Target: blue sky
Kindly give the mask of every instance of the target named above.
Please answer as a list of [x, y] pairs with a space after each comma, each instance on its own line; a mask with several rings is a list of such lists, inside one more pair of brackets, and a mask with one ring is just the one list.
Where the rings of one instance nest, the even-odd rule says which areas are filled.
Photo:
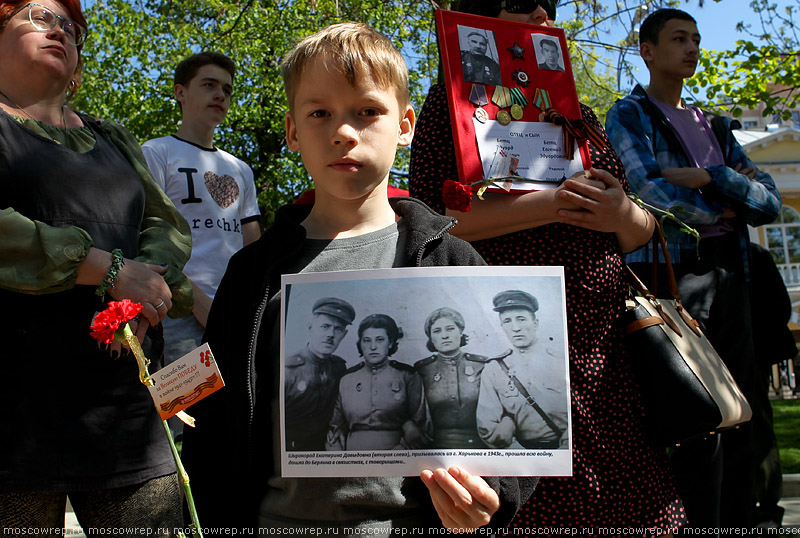
[[[760, 33], [761, 30], [759, 20], [750, 6], [750, 0], [724, 0], [717, 2], [710, 0], [705, 0], [703, 7], [698, 7], [697, 0], [681, 3], [680, 8], [689, 13], [697, 20], [699, 30], [702, 36], [701, 47], [707, 50], [729, 50], [734, 48], [736, 40], [748, 40], [752, 39], [748, 34], [736, 31], [737, 24], [742, 21], [752, 24], [754, 33]], [[638, 68], [637, 77], [641, 83], [647, 84], [648, 79], [647, 70], [640, 58], [630, 58]], [[796, 0], [771, 0], [777, 4], [783, 6], [797, 4]]]

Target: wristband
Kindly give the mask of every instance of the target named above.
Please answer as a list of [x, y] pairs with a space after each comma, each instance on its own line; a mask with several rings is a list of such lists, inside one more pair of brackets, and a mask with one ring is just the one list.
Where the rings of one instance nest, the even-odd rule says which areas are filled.
[[119, 249], [114, 249], [111, 253], [111, 262], [110, 267], [102, 282], [95, 292], [97, 296], [104, 297], [105, 293], [110, 289], [113, 289], [120, 276], [119, 274], [124, 264], [124, 259], [122, 251]]

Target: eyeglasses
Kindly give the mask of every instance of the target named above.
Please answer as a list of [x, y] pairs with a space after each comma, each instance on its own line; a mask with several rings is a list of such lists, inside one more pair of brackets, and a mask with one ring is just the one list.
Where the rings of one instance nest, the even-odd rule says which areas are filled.
[[507, 12], [515, 14], [525, 14], [535, 12], [539, 6], [540, 7], [545, 10], [550, 20], [556, 20], [556, 1], [540, 0], [502, 0], [500, 4], [501, 9], [505, 9]]
[[40, 4], [32, 3], [28, 3], [16, 10], [12, 15], [12, 17], [26, 8], [29, 8], [28, 17], [29, 21], [37, 31], [49, 31], [54, 28], [57, 23], [62, 28], [66, 36], [67, 42], [77, 47], [83, 44], [87, 35], [87, 29], [76, 22], [56, 14], [46, 7]]

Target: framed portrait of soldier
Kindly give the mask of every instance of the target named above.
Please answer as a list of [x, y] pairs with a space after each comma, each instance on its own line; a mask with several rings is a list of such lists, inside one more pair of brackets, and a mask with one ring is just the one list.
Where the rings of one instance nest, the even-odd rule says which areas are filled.
[[480, 28], [458, 25], [458, 34], [461, 45], [461, 59], [462, 77], [465, 82], [502, 86], [502, 82], [497, 47], [493, 31]]
[[287, 477], [334, 476], [415, 476], [425, 469], [461, 465], [477, 474], [557, 476], [571, 475], [571, 429], [564, 280], [562, 267], [436, 267], [283, 275], [280, 355], [281, 475]]
[[591, 159], [586, 139], [577, 140], [573, 131], [564, 131], [564, 125], [574, 125], [563, 120], [581, 121], [582, 117], [569, 57], [564, 31], [558, 28], [540, 26], [446, 10], [436, 10], [436, 18], [442, 62], [460, 182], [469, 185], [473, 191], [481, 189], [512, 194], [558, 187], [565, 179], [591, 167]]
[[543, 35], [531, 35], [539, 69], [550, 71], [562, 72], [565, 70], [564, 66], [564, 62], [559, 41], [549, 36]]

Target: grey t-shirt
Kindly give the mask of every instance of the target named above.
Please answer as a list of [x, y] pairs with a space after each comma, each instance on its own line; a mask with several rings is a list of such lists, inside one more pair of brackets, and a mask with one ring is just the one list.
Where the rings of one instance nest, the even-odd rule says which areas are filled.
[[[262, 528], [292, 528], [293, 535], [319, 535], [319, 528], [326, 529], [335, 527], [339, 536], [364, 536], [366, 527], [372, 529], [406, 527], [426, 528], [435, 523], [423, 517], [428, 513], [420, 510], [421, 500], [407, 497], [408, 488], [404, 486], [406, 479], [394, 477], [346, 478], [283, 478], [274, 475], [269, 481], [269, 491], [261, 503], [259, 523]], [[329, 240], [305, 239], [297, 258], [286, 268], [285, 273], [302, 273], [340, 270], [373, 269], [396, 267], [404, 264], [407, 227], [403, 219], [381, 230], [350, 238]], [[274, 469], [280, 469], [280, 403], [277, 397], [272, 402], [273, 449], [275, 458]], [[279, 355], [279, 327], [275, 326], [269, 352], [276, 362]], [[268, 309], [280, 307], [280, 293], [269, 301]], [[345, 528], [353, 528], [349, 534]]]

